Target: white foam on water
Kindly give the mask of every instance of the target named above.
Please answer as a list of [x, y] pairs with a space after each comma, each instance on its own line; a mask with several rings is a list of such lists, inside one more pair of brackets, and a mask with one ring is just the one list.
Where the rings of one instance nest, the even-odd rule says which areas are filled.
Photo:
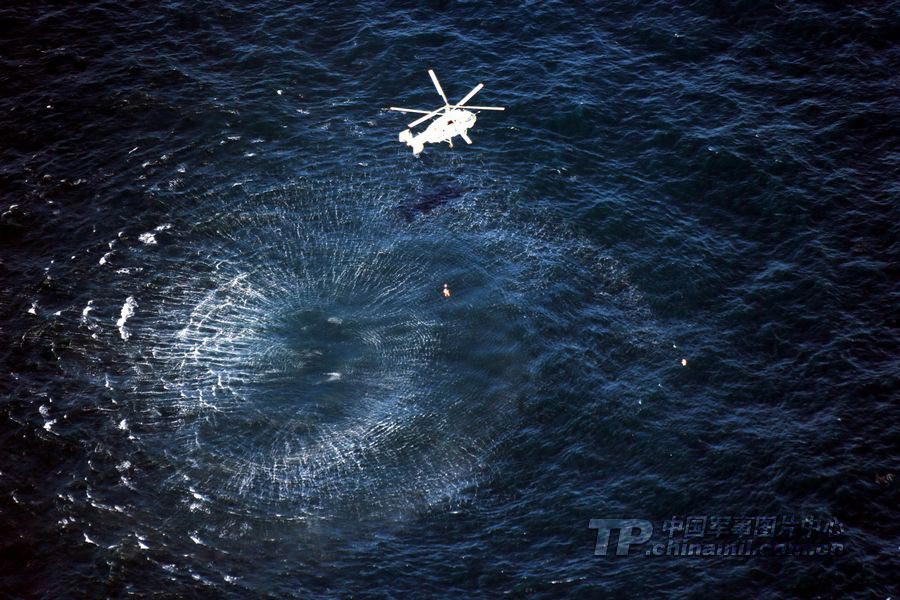
[[125, 327], [127, 320], [134, 315], [135, 310], [138, 306], [138, 305], [133, 296], [129, 296], [123, 305], [120, 313], [120, 317], [116, 322], [121, 338], [127, 341], [131, 335]]
[[156, 245], [157, 241], [154, 233], [148, 233], [150, 232], [139, 235], [139, 241], [147, 245]]
[[93, 308], [93, 300], [89, 300], [87, 304], [81, 313], [82, 317], [82, 321], [84, 324], [87, 320], [89, 314]]
[[209, 502], [209, 498], [197, 492], [193, 487], [189, 487], [189, 490], [193, 498], [197, 500]]

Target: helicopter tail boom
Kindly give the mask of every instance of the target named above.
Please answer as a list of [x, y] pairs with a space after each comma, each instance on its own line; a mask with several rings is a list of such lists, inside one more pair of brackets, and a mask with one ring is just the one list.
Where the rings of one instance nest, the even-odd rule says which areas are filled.
[[417, 137], [419, 136], [414, 136], [410, 129], [404, 129], [399, 135], [399, 141], [405, 143], [412, 148], [414, 155], [420, 154], [424, 148], [424, 142]]

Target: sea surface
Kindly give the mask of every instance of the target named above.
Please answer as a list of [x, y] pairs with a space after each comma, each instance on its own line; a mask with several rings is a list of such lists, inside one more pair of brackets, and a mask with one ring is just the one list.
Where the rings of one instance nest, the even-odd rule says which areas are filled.
[[[900, 3], [791, 1], [421, 2], [162, 1], [13, 2], [0, 9], [0, 597], [395, 598], [491, 597], [886, 598], [900, 594], [900, 79]], [[838, 525], [840, 556], [647, 556], [642, 545], [626, 556], [600, 555], [591, 519], [637, 519], [653, 523], [658, 541], [667, 519], [812, 516]], [[472, 104], [505, 106], [506, 112], [480, 112], [469, 144], [428, 146], [418, 159], [396, 137], [415, 116], [388, 111], [390, 105], [430, 110], [442, 104], [426, 73], [432, 68], [452, 101], [484, 82]]]

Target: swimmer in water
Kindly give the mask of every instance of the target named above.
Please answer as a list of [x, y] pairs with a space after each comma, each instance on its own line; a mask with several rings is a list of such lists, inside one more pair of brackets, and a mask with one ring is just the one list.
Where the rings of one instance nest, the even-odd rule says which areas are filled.
[[449, 298], [451, 296], [451, 292], [450, 291], [447, 283], [443, 283], [443, 289], [442, 293], [445, 298]]

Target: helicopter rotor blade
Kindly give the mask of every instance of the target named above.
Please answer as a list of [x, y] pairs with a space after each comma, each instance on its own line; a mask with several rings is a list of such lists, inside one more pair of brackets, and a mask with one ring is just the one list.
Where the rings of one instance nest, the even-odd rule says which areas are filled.
[[407, 125], [408, 128], [412, 128], [419, 124], [424, 122], [433, 117], [437, 115], [446, 109], [446, 107], [441, 107], [437, 109], [412, 122]]
[[431, 78], [436, 89], [444, 101], [446, 106], [449, 106], [449, 102], [433, 70], [429, 69], [428, 72]]
[[412, 113], [428, 114], [429, 111], [416, 109], [412, 109], [395, 107], [389, 107], [388, 110], [403, 112]]
[[500, 107], [480, 106], [466, 106], [466, 109], [471, 110], [490, 110], [501, 111], [505, 110], [505, 107]]
[[474, 88], [461, 100], [456, 104], [454, 108], [457, 108], [462, 106], [470, 99], [476, 94], [484, 87], [484, 83], [480, 83]]

